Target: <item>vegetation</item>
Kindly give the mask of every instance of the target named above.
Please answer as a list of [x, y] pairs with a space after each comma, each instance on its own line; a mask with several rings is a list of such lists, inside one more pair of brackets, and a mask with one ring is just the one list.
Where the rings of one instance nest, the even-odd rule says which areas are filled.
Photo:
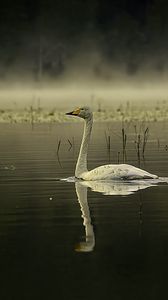
[[[156, 106], [150, 107], [152, 106], [131, 105], [127, 103], [126, 105], [120, 105], [116, 108], [100, 109], [94, 112], [94, 120], [98, 122], [122, 121], [122, 129], [123, 147], [126, 148], [126, 138], [124, 124], [128, 124], [130, 122], [142, 121], [143, 123], [152, 121], [154, 122], [168, 120], [168, 103], [164, 101]], [[36, 108], [31, 105], [31, 106], [22, 110], [13, 110], [9, 109], [5, 110], [0, 110], [0, 123], [29, 123], [33, 126], [37, 123], [44, 123], [67, 122], [77, 122], [80, 120], [77, 118], [70, 118], [65, 115], [65, 112], [59, 111], [56, 108], [51, 110], [44, 109], [40, 108]], [[145, 127], [143, 135], [143, 143], [144, 147], [143, 152], [145, 151], [145, 148], [149, 129]], [[110, 137], [109, 133], [105, 133], [106, 137], [106, 143], [110, 149]], [[71, 141], [68, 142], [71, 144]]]

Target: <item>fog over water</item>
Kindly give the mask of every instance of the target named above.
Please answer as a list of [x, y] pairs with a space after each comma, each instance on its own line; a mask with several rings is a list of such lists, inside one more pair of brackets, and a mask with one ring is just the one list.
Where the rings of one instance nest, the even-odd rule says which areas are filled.
[[60, 1], [31, 1], [11, 2], [10, 7], [7, 0], [2, 6], [0, 33], [1, 37], [0, 56], [0, 108], [6, 107], [11, 108], [22, 107], [39, 103], [43, 107], [55, 105], [59, 108], [86, 104], [98, 106], [100, 103], [106, 106], [118, 104], [123, 101], [131, 101], [140, 104], [167, 100], [168, 96], [168, 65], [167, 60], [168, 42], [168, 24], [167, 19], [168, 5], [166, 0], [109, 1], [105, 0], [83, 1]]
[[90, 80], [90, 82], [77, 80], [75, 81], [69, 81], [69, 84], [65, 81], [61, 81], [49, 83], [41, 83], [35, 84], [26, 82], [22, 84], [18, 82], [14, 84], [5, 85], [1, 86], [0, 93], [0, 109], [10, 108], [15, 110], [24, 108], [31, 105], [34, 106], [40, 106], [44, 108], [49, 108], [54, 107], [61, 110], [69, 108], [78, 105], [88, 105], [95, 109], [101, 106], [101, 108], [106, 108], [128, 102], [134, 105], [155, 105], [159, 102], [168, 101], [168, 86], [165, 81], [161, 82], [154, 80], [153, 83], [139, 81], [129, 80], [121, 81], [117, 83], [113, 82]]
[[[58, 70], [58, 74], [50, 74], [46, 69], [45, 62], [41, 62], [34, 75], [25, 62], [22, 66], [17, 61], [15, 69], [12, 65], [6, 72], [6, 76], [0, 79], [0, 109], [7, 108], [17, 109], [32, 105], [39, 105], [43, 107], [48, 107], [55, 106], [59, 109], [65, 109], [77, 105], [89, 105], [96, 108], [102, 104], [105, 108], [128, 101], [137, 105], [150, 104], [155, 104], [159, 101], [168, 101], [168, 71], [165, 69], [157, 69], [152, 58], [139, 64], [137, 70], [128, 70], [128, 61], [122, 58], [122, 61], [111, 61], [98, 50], [88, 47], [84, 44], [84, 48], [80, 47], [81, 52], [67, 59], [64, 57], [62, 70]], [[54, 68], [57, 70], [59, 61]], [[53, 59], [58, 59], [56, 53]], [[37, 65], [34, 62], [34, 67]]]

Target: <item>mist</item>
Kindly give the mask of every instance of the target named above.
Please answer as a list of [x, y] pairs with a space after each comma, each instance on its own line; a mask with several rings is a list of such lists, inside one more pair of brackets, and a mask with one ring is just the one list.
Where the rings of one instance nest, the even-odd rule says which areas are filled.
[[54, 2], [50, 0], [46, 5], [46, 1], [30, 2], [24, 1], [11, 4], [7, 3], [2, 5], [2, 20], [0, 30], [1, 37], [0, 56], [0, 107], [23, 107], [38, 101], [45, 107], [53, 105], [62, 108], [73, 105], [87, 104], [95, 106], [101, 103], [108, 106], [125, 101], [132, 101], [143, 105], [143, 101], [151, 103], [168, 99], [168, 64], [167, 60], [168, 42], [168, 29], [167, 14], [168, 6], [165, 0], [159, 1], [155, 0], [147, 1], [115, 1], [111, 2], [98, 0], [91, 1], [58, 1]]

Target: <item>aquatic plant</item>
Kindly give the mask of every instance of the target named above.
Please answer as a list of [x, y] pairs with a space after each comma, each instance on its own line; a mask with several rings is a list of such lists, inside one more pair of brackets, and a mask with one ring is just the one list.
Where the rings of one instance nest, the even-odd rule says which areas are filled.
[[137, 155], [138, 163], [140, 166], [141, 156], [141, 152], [142, 154], [143, 159], [145, 159], [145, 152], [148, 139], [149, 135], [149, 127], [146, 127], [144, 121], [141, 125], [140, 123], [139, 131], [137, 130], [137, 126], [135, 123], [134, 127], [135, 133], [135, 137], [134, 142]]
[[126, 148], [127, 140], [127, 136], [125, 132], [125, 129], [126, 128], [122, 127], [122, 146], [123, 160], [124, 164], [126, 161]]
[[58, 141], [57, 150], [57, 156], [59, 153], [61, 143], [61, 140]]
[[[148, 122], [153, 121], [157, 122], [159, 121], [168, 120], [168, 102], [167, 101], [163, 102], [157, 103], [157, 107], [138, 104], [139, 105], [131, 104], [129, 101], [125, 104], [121, 104], [117, 107], [103, 108], [100, 106], [95, 110], [94, 115], [94, 120], [98, 122], [106, 122], [115, 121], [128, 122], [132, 121], [137, 122], [137, 121], [144, 122]], [[33, 104], [31, 103], [28, 108], [20, 109], [17, 107], [10, 109], [3, 110], [2, 108], [0, 111], [0, 122], [7, 123], [30, 123], [34, 126], [34, 123], [42, 123], [65, 122], [77, 122], [80, 120], [73, 118], [70, 121], [63, 111], [59, 111], [55, 106], [51, 109], [46, 109], [42, 108], [39, 101], [35, 107], [34, 102], [36, 100], [33, 100]]]
[[149, 132], [149, 128], [147, 127], [143, 133], [143, 139], [142, 152], [143, 158], [144, 158], [146, 146], [148, 140]]

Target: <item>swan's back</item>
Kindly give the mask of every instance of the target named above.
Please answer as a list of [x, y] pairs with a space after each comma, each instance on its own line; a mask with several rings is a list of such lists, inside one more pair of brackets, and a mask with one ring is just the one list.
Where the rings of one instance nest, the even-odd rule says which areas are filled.
[[146, 179], [154, 179], [158, 178], [158, 176], [151, 174], [143, 170], [138, 168], [131, 165], [125, 164], [118, 164], [120, 165], [114, 164], [108, 164], [96, 168], [90, 171], [82, 173], [81, 176], [81, 178], [85, 180], [113, 180], [121, 179], [125, 180]]

